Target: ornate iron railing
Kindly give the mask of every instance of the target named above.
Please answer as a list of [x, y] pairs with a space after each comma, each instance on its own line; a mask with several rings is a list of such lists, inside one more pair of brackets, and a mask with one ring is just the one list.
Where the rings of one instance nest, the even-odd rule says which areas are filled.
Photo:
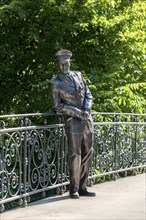
[[[12, 201], [18, 201], [18, 204], [25, 206], [30, 200], [31, 196], [40, 193], [45, 197], [48, 191], [54, 189], [60, 194], [64, 192], [69, 184], [69, 179], [67, 161], [67, 145], [66, 136], [64, 130], [64, 126], [60, 119], [62, 115], [58, 115], [46, 113], [37, 113], [35, 114], [24, 114], [0, 116], [1, 125], [0, 132], [0, 212], [4, 211], [5, 205]], [[109, 175], [114, 179], [118, 178], [120, 172], [126, 176], [128, 171], [132, 171], [135, 175], [140, 168], [142, 172], [145, 171], [146, 163], [146, 114], [108, 113], [93, 113], [94, 123], [94, 139], [92, 165], [90, 169], [89, 184], [90, 185], [94, 184], [99, 177]]]

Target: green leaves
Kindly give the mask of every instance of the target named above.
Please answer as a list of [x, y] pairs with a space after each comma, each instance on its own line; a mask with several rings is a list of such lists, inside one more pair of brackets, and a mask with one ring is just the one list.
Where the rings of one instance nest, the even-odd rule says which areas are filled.
[[145, 98], [141, 92], [144, 88], [146, 91], [146, 83], [134, 83], [132, 84], [128, 84], [125, 86], [120, 87], [115, 89], [115, 91], [117, 95], [114, 99], [117, 101], [119, 106], [124, 106], [125, 109], [127, 109], [127, 106], [130, 106], [133, 113], [137, 112], [142, 113], [143, 111], [142, 106], [146, 106], [146, 102]]
[[0, 7], [0, 28], [1, 32], [0, 37], [0, 59], [1, 63], [0, 74], [1, 87], [0, 88], [0, 109], [1, 113], [25, 112], [46, 111], [51, 108], [50, 103], [49, 80], [57, 73], [57, 69], [54, 57], [54, 53], [59, 49], [64, 48], [71, 50], [73, 54], [71, 66], [73, 70], [81, 70], [91, 89], [94, 99], [93, 110], [97, 111], [138, 112], [142, 113], [146, 112], [146, 89], [145, 85], [146, 81], [145, 66], [145, 0], [89, 0], [67, 0], [63, 1], [55, 0], [37, 0], [33, 1], [27, 0], [14, 0], [10, 1], [2, 0]]

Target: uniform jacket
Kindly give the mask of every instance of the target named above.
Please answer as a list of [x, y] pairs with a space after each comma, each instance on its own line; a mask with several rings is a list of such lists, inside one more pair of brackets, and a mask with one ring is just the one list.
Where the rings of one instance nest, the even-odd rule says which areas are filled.
[[57, 112], [63, 114], [65, 125], [66, 132], [78, 133], [87, 132], [91, 132], [93, 129], [93, 123], [91, 114], [88, 120], [82, 120], [81, 117], [82, 112], [86, 109], [90, 111], [90, 110], [92, 106], [92, 96], [90, 91], [80, 72], [71, 71], [66, 75], [60, 74], [54, 77], [53, 78], [51, 82], [52, 104], [53, 109]]

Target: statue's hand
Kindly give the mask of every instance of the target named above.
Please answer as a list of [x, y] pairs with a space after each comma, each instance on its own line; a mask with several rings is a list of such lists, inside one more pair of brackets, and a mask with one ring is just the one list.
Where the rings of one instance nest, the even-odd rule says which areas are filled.
[[79, 114], [76, 116], [83, 120], [88, 120], [90, 117], [90, 111], [87, 109], [86, 109], [82, 111], [80, 110]]
[[88, 120], [90, 116], [90, 112], [86, 110], [84, 111], [83, 112], [83, 118], [84, 120]]

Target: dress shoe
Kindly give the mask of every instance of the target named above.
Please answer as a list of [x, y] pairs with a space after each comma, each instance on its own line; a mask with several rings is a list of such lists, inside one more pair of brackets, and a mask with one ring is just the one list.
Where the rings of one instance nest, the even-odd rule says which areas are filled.
[[83, 196], [94, 197], [96, 196], [96, 193], [87, 191], [88, 190], [81, 190], [83, 191], [79, 191], [79, 196]]
[[71, 193], [70, 196], [72, 199], [78, 199], [79, 197], [79, 196], [78, 192], [74, 192], [76, 193]]

